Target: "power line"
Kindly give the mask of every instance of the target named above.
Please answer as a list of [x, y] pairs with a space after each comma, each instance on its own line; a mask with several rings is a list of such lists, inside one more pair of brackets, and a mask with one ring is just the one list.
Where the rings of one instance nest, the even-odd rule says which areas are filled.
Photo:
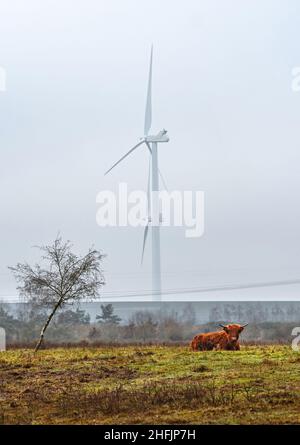
[[[293, 280], [271, 281], [267, 282], [249, 283], [245, 284], [229, 285], [201, 288], [183, 288], [167, 289], [162, 291], [162, 295], [182, 294], [214, 292], [221, 291], [238, 290], [255, 288], [272, 287], [289, 285], [300, 284], [300, 279], [295, 279]], [[130, 291], [125, 295], [111, 295], [112, 298], [131, 297], [135, 297], [150, 296], [154, 293], [150, 290], [142, 292], [144, 291], [137, 292], [135, 291], [131, 293]], [[109, 294], [104, 297], [109, 297]]]
[[[170, 295], [183, 294], [198, 293], [215, 292], [222, 291], [239, 290], [256, 288], [273, 287], [291, 285], [300, 284], [300, 279], [296, 278], [298, 279], [288, 280], [274, 281], [251, 283], [233, 285], [233, 284], [212, 287], [198, 288], [179, 288], [167, 289], [162, 291], [162, 295]], [[118, 291], [104, 292], [100, 295], [105, 298], [124, 298], [145, 297], [155, 295], [152, 290], [143, 289], [139, 291], [127, 291], [126, 293], [118, 294]], [[4, 297], [11, 297], [16, 298], [16, 295], [1, 295]]]

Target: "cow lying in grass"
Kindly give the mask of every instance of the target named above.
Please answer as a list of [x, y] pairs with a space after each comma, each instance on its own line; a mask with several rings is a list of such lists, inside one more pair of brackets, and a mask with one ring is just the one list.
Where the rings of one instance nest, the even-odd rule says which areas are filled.
[[240, 334], [247, 325], [230, 324], [225, 326], [224, 325], [220, 325], [223, 329], [222, 331], [216, 332], [199, 334], [194, 337], [191, 343], [191, 347], [193, 351], [223, 350], [240, 350], [240, 345], [238, 340]]

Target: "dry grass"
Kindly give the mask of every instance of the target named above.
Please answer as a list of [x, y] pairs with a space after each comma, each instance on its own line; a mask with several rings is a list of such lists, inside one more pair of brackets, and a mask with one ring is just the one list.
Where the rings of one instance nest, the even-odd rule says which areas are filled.
[[31, 350], [12, 350], [0, 354], [0, 423], [11, 424], [155, 423], [206, 423], [245, 424], [278, 423], [285, 424], [300, 423], [300, 386], [299, 371], [300, 355], [287, 346], [246, 346], [239, 352], [216, 351], [193, 353], [186, 346], [146, 346], [62, 348], [42, 350], [35, 356]]

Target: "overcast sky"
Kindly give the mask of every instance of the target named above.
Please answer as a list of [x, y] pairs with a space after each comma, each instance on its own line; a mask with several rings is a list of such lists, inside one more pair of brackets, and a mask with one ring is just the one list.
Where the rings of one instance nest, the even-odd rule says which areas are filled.
[[[15, 283], [6, 267], [22, 260], [35, 261], [36, 253], [31, 246], [51, 242], [59, 230], [82, 254], [92, 243], [108, 255], [104, 265], [107, 279], [106, 292], [150, 289], [151, 263], [149, 244], [142, 269], [140, 263], [143, 232], [141, 228], [99, 228], [96, 223], [96, 194], [103, 189], [116, 190], [118, 182], [127, 182], [130, 189], [146, 189], [149, 156], [143, 147], [105, 177], [103, 173], [142, 136], [150, 46], [154, 43], [153, 78], [153, 133], [164, 127], [169, 131], [170, 142], [159, 147], [159, 165], [171, 190], [202, 190], [205, 194], [205, 234], [199, 239], [186, 239], [182, 228], [162, 228], [162, 268], [164, 288], [183, 288], [296, 278], [300, 277], [300, 127], [300, 93], [292, 92], [292, 68], [300, 65], [300, 4], [298, 0], [191, 0], [185, 1], [105, 0], [2, 0], [0, 6], [0, 64], [7, 72], [7, 92], [0, 92], [0, 141], [1, 146], [0, 183], [1, 222], [0, 241], [0, 296], [15, 295]], [[223, 298], [296, 298], [300, 292], [300, 285], [229, 292]], [[218, 297], [213, 292], [208, 298]]]

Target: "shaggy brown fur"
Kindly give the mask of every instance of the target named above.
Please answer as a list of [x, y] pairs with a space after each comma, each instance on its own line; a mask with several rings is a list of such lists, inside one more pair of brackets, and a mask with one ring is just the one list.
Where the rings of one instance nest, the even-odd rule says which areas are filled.
[[243, 330], [246, 325], [244, 326], [237, 324], [228, 324], [230, 325], [222, 326], [223, 330], [218, 332], [206, 333], [196, 335], [193, 339], [191, 343], [191, 347], [193, 351], [223, 350], [240, 350], [240, 345], [238, 340], [240, 334]]

